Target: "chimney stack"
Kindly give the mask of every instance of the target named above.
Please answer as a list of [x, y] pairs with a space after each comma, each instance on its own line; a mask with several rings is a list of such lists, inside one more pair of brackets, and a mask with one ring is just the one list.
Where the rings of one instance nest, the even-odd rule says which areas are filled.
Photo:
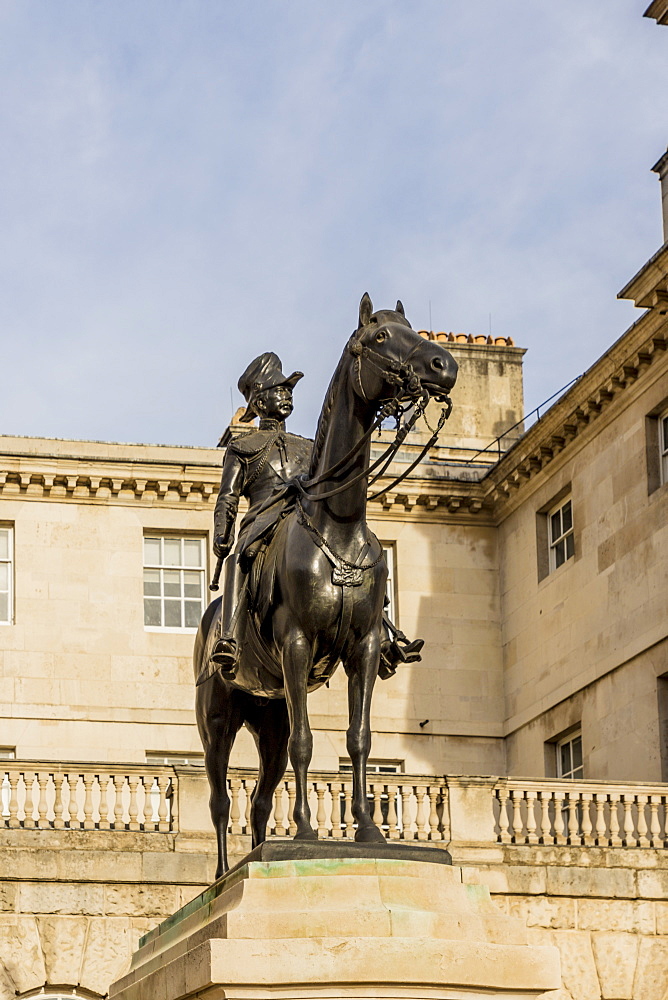
[[652, 171], [659, 174], [661, 185], [663, 224], [663, 231], [664, 243], [668, 242], [668, 149], [657, 163], [652, 167]]

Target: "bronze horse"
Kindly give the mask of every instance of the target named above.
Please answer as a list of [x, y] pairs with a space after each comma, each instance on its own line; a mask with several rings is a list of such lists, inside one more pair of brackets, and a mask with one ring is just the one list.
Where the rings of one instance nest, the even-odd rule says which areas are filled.
[[[425, 404], [429, 395], [449, 403], [448, 393], [456, 381], [457, 363], [443, 347], [425, 339], [411, 329], [399, 302], [396, 309], [375, 312], [368, 294], [361, 301], [358, 327], [348, 341], [327, 392], [315, 437], [309, 480], [295, 482], [296, 506], [281, 522], [264, 556], [256, 560], [251, 577], [245, 640], [240, 645], [239, 669], [233, 682], [217, 674], [196, 688], [196, 711], [211, 791], [210, 806], [218, 844], [217, 878], [227, 869], [226, 837], [230, 806], [227, 785], [228, 761], [235, 736], [244, 723], [254, 737], [260, 758], [259, 774], [252, 801], [251, 822], [253, 847], [264, 841], [274, 793], [290, 759], [295, 776], [296, 794], [293, 817], [297, 839], [318, 839], [310, 823], [307, 774], [312, 755], [312, 738], [307, 711], [307, 694], [329, 680], [341, 660], [348, 678], [349, 706], [347, 749], [352, 762], [353, 784], [352, 809], [358, 842], [384, 841], [383, 833], [373, 821], [366, 793], [366, 767], [371, 745], [370, 710], [372, 693], [379, 667], [381, 626], [387, 571], [380, 543], [367, 527], [366, 512], [371, 432], [381, 414], [402, 402]], [[205, 612], [195, 641], [194, 666], [196, 679], [210, 654], [219, 627], [220, 597]]]

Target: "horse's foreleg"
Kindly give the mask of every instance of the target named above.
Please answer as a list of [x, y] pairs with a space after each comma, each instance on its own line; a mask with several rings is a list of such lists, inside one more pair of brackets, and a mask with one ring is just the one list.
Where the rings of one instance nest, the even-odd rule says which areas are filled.
[[347, 733], [347, 749], [352, 763], [353, 783], [352, 812], [357, 824], [355, 840], [366, 842], [381, 842], [385, 839], [381, 831], [373, 821], [367, 796], [366, 768], [371, 746], [370, 706], [373, 689], [378, 672], [380, 649], [378, 632], [374, 631], [358, 643], [353, 644], [345, 661], [345, 667], [348, 678], [349, 710], [349, 727]]
[[[210, 811], [213, 824], [216, 833], [218, 856], [215, 878], [220, 878], [228, 868], [227, 849], [227, 832], [230, 810], [230, 800], [227, 787], [227, 771], [229, 759], [235, 737], [242, 723], [241, 715], [230, 694], [226, 691], [215, 690], [215, 703], [206, 705], [207, 711], [201, 711], [198, 703], [198, 720], [205, 752], [205, 765], [210, 787]], [[207, 682], [206, 687], [213, 685], [218, 689], [224, 682], [217, 677]], [[209, 698], [213, 698], [214, 692], [206, 691]]]
[[288, 755], [289, 720], [285, 702], [281, 698], [271, 702], [263, 709], [254, 734], [260, 760], [258, 779], [252, 797], [251, 817], [252, 843], [253, 849], [266, 840], [266, 829], [272, 807], [274, 793], [286, 770]]
[[296, 795], [293, 816], [297, 829], [294, 839], [317, 839], [317, 834], [310, 825], [310, 808], [308, 800], [308, 768], [311, 760], [313, 741], [307, 713], [307, 681], [312, 659], [310, 646], [305, 636], [299, 633], [288, 637], [283, 645], [283, 667], [285, 691], [290, 727], [288, 746], [289, 758], [295, 774]]

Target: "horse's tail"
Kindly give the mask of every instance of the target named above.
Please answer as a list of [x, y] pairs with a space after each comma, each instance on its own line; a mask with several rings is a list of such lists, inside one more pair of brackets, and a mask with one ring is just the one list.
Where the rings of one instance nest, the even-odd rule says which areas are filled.
[[217, 615], [219, 615], [222, 601], [222, 597], [216, 597], [209, 605], [206, 609], [202, 618], [196, 635], [193, 652], [193, 665], [195, 681], [199, 678], [200, 673], [208, 660], [208, 656], [206, 656], [207, 648], [210, 644], [208, 641], [213, 623]]

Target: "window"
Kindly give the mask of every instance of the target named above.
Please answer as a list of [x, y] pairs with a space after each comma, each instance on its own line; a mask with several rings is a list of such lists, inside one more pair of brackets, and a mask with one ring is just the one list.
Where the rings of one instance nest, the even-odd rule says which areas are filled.
[[8, 526], [0, 526], [0, 624], [11, 624], [13, 620], [13, 528]]
[[144, 625], [149, 628], [197, 629], [204, 609], [205, 577], [205, 551], [203, 538], [149, 535], [144, 538]]
[[395, 577], [395, 549], [393, 543], [381, 543], [388, 570], [388, 575], [386, 587], [386, 592], [389, 602], [384, 611], [393, 623], [397, 625], [396, 616]]
[[150, 764], [167, 765], [204, 765], [204, 754], [200, 752], [181, 754], [154, 752], [146, 752], [146, 763]]
[[584, 778], [582, 751], [582, 731], [577, 731], [558, 741], [556, 745], [557, 757], [557, 777], [569, 779], [580, 779]]
[[548, 513], [549, 557], [549, 569], [551, 573], [574, 555], [574, 542], [572, 508], [572, 502], [570, 498], [560, 501], [559, 505]]
[[660, 481], [662, 485], [668, 483], [668, 412], [664, 412], [658, 419], [659, 445]]
[[[404, 770], [404, 761], [392, 760], [369, 759], [367, 763], [367, 774], [401, 774]], [[352, 764], [349, 758], [342, 758], [339, 762], [339, 768], [341, 772], [348, 773], [352, 771]]]

